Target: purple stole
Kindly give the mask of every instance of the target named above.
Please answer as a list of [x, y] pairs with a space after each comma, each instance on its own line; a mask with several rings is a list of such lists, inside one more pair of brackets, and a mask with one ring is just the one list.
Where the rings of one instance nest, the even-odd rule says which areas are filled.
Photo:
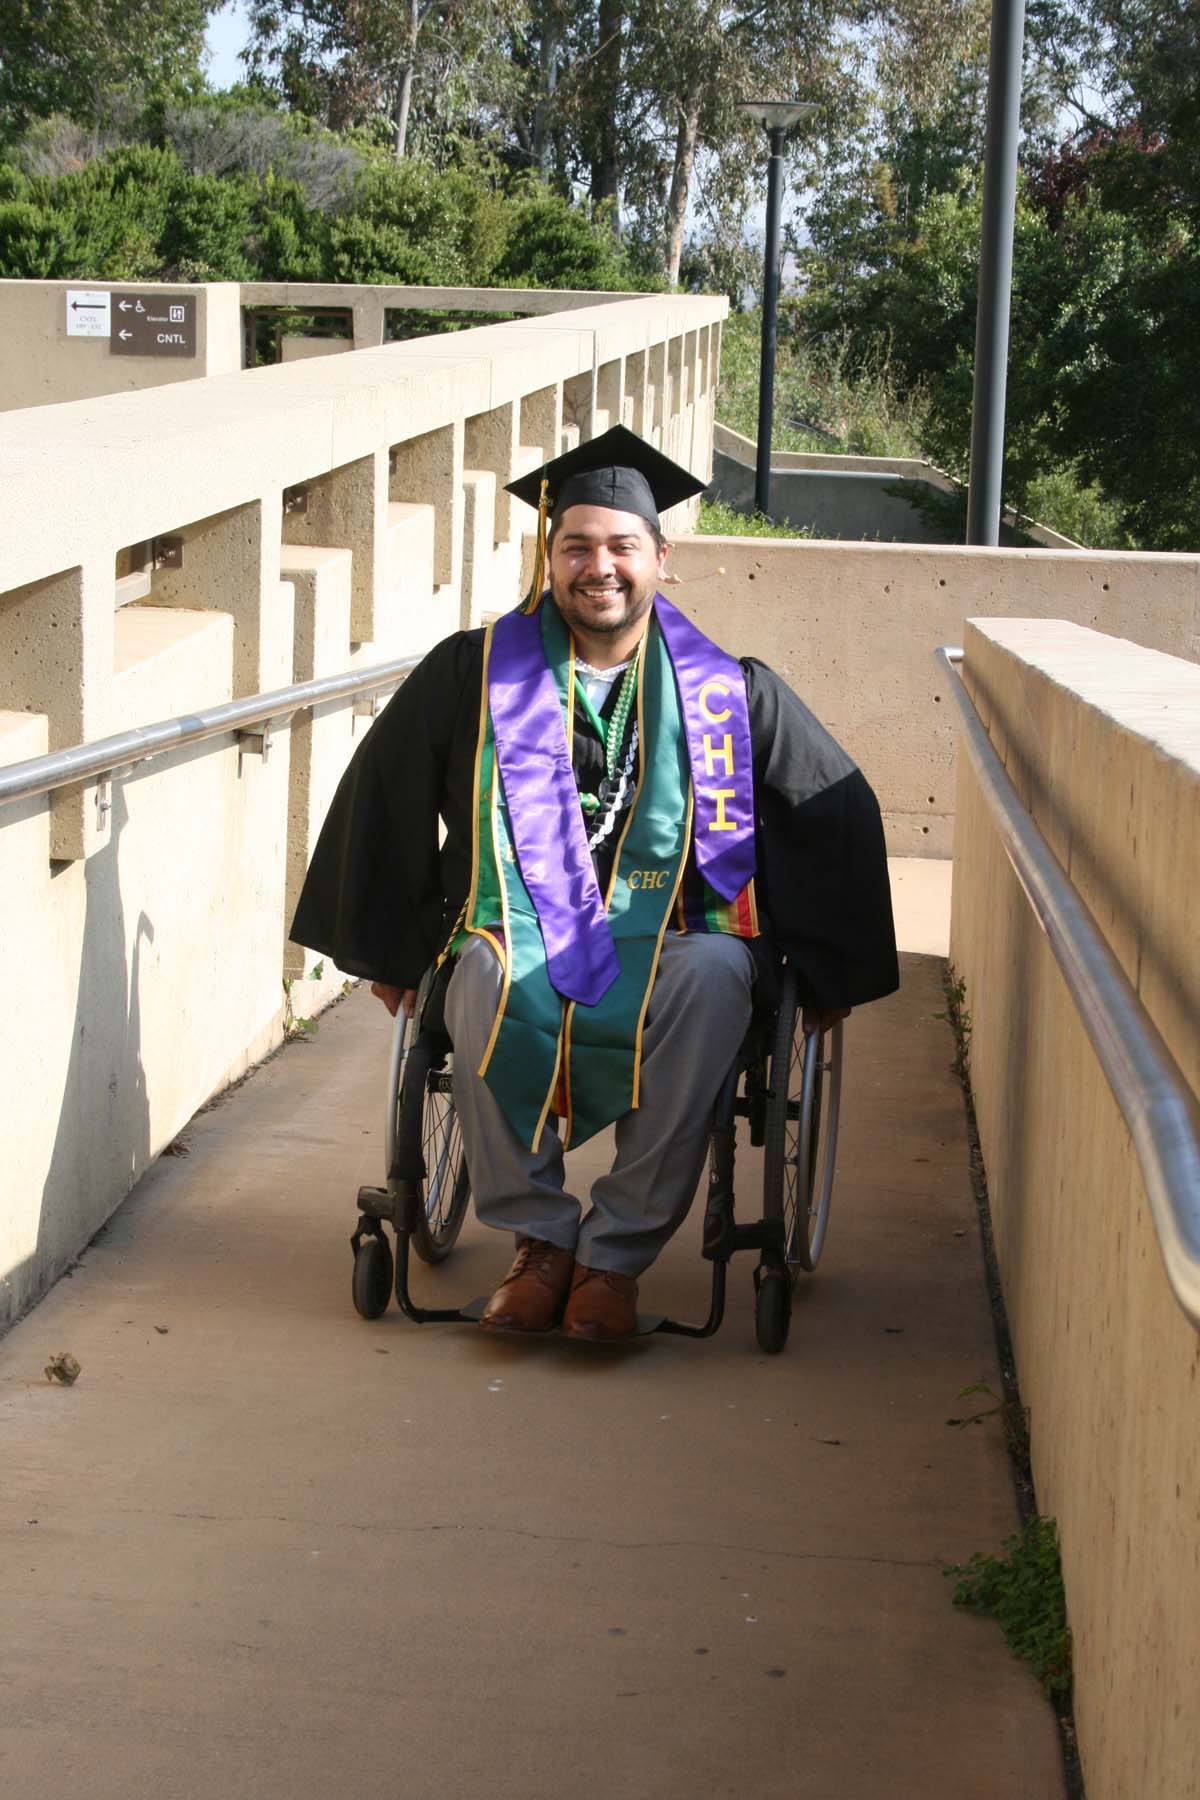
[[[549, 981], [558, 993], [587, 1007], [597, 1004], [621, 969], [591, 858], [567, 742], [561, 698], [545, 656], [538, 614], [514, 611], [497, 620], [493, 630], [488, 672], [488, 697], [494, 741], [519, 869], [542, 931]], [[673, 670], [686, 740], [694, 803], [693, 834], [696, 866], [721, 899], [734, 901], [755, 873], [755, 827], [752, 756], [744, 678], [739, 663], [718, 647], [660, 593], [652, 603]], [[644, 745], [642, 758], [654, 755], [654, 745]]]

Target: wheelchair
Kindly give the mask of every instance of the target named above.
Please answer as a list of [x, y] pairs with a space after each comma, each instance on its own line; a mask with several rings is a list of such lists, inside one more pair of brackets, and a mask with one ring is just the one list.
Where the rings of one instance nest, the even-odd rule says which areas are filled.
[[[714, 1103], [709, 1140], [708, 1181], [701, 1254], [713, 1266], [709, 1316], [696, 1325], [653, 1314], [638, 1314], [637, 1337], [660, 1333], [700, 1338], [715, 1335], [724, 1315], [727, 1262], [739, 1250], [759, 1253], [754, 1273], [756, 1339], [762, 1351], [782, 1352], [788, 1336], [793, 1291], [800, 1272], [816, 1269], [826, 1237], [834, 1182], [842, 1072], [842, 1023], [823, 1033], [805, 1028], [795, 972], [784, 960], [774, 1014], [753, 1022]], [[412, 1021], [399, 1014], [392, 1040], [386, 1096], [386, 1186], [358, 1189], [359, 1220], [352, 1236], [354, 1307], [364, 1319], [379, 1318], [394, 1295], [402, 1312], [413, 1322], [478, 1321], [488, 1297], [455, 1308], [417, 1306], [409, 1287], [410, 1250], [429, 1265], [443, 1262], [453, 1251], [470, 1202], [470, 1177], [452, 1090], [453, 1050], [440, 1013], [446, 971], [429, 970], [419, 988]], [[739, 1223], [735, 1215], [734, 1186], [739, 1128], [762, 1153], [762, 1218]], [[384, 1224], [392, 1225], [396, 1246], [394, 1254]]]

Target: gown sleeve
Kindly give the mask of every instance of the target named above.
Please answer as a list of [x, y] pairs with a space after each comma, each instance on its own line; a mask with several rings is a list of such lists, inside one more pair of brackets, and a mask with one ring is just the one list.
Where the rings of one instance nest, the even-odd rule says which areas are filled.
[[775, 944], [797, 968], [803, 1003], [829, 1010], [859, 1005], [888, 994], [900, 985], [883, 827], [876, 796], [859, 769], [786, 684], [765, 665], [748, 658], [742, 663], [746, 676], [755, 776], [760, 897]]
[[479, 685], [479, 635], [458, 633], [437, 646], [410, 674], [376, 720], [344, 772], [321, 831], [299, 899], [290, 938], [327, 955], [347, 974], [402, 987], [413, 987], [444, 944], [447, 902], [445, 858], [438, 845], [447, 767], [470, 700], [472, 673], [477, 714]]

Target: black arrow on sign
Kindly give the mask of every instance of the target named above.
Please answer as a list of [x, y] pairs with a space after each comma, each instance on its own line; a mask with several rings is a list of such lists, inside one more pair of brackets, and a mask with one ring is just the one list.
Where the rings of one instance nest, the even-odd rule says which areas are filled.
[[70, 303], [73, 310], [105, 310], [104, 303], [82, 303], [73, 301]]

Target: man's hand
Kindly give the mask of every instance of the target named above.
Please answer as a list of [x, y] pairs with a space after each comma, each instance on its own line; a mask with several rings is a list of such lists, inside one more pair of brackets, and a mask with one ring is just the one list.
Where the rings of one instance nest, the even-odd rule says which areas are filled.
[[411, 1018], [414, 1012], [417, 990], [413, 988], [402, 989], [394, 985], [372, 982], [370, 991], [374, 996], [382, 1001], [391, 1016], [395, 1017], [402, 1005], [406, 1017]]

